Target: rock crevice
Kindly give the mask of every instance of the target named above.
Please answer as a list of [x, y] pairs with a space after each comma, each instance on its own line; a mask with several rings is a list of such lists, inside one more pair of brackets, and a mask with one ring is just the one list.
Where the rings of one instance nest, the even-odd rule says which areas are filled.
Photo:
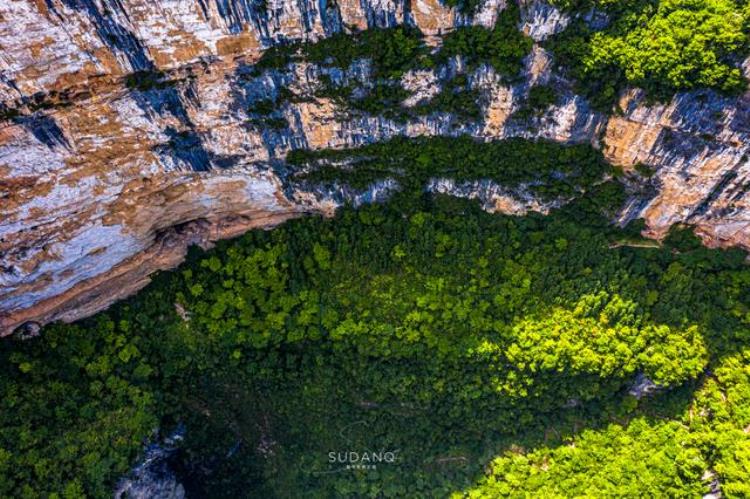
[[[541, 138], [567, 143], [590, 143], [601, 148], [608, 160], [629, 170], [643, 163], [651, 172], [655, 195], [627, 203], [627, 219], [644, 217], [650, 237], [663, 237], [673, 223], [690, 222], [708, 245], [750, 247], [750, 160], [750, 94], [731, 98], [704, 91], [679, 94], [667, 104], [647, 105], [641, 92], [630, 90], [620, 100], [621, 113], [610, 118], [594, 111], [555, 70], [551, 56], [538, 43], [529, 55], [521, 82], [506, 84], [489, 67], [479, 67], [470, 79], [487, 97], [481, 121], [457, 126], [451, 116], [432, 115], [401, 122], [375, 116], [345, 115], [331, 99], [288, 101], [274, 111], [288, 126], [258, 126], [247, 107], [257, 99], [276, 98], [282, 86], [312, 89], [326, 71], [304, 62], [256, 77], [247, 76], [266, 48], [290, 41], [314, 41], [337, 32], [408, 24], [418, 26], [430, 44], [440, 44], [441, 37], [456, 26], [472, 23], [491, 27], [506, 4], [503, 0], [484, 0], [474, 17], [462, 15], [436, 0], [340, 0], [336, 3], [307, 0], [157, 0], [41, 0], [0, 2], [0, 236], [0, 336], [29, 321], [71, 320], [91, 314], [146, 285], [152, 272], [179, 264], [189, 244], [202, 244], [311, 212], [330, 213], [343, 196], [289, 194], [275, 168], [290, 150], [350, 147], [398, 136], [470, 134], [483, 141], [512, 137]], [[521, 1], [521, 28], [538, 42], [565, 28], [567, 16], [539, 0]], [[529, 121], [514, 120], [531, 86], [549, 84], [558, 90], [557, 103]], [[516, 198], [499, 187], [482, 186], [481, 198], [498, 210], [546, 209], [533, 199]], [[401, 84], [429, 96], [441, 85], [440, 74], [427, 71], [406, 74]], [[366, 67], [355, 66], [344, 72], [328, 72], [333, 79], [366, 78]]]

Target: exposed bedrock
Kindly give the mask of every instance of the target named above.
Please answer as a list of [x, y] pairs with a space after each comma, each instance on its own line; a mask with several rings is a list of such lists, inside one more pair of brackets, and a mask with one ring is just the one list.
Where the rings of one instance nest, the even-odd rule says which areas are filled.
[[[470, 74], [471, 84], [488, 94], [480, 123], [457, 126], [451, 116], [435, 115], [401, 123], [379, 117], [345, 116], [330, 99], [284, 103], [282, 111], [288, 127], [266, 128], [252, 124], [246, 108], [255, 100], [275, 96], [282, 85], [303, 91], [315, 85], [324, 69], [303, 63], [248, 79], [248, 70], [268, 46], [290, 40], [314, 41], [340, 31], [410, 24], [420, 27], [431, 45], [454, 26], [471, 23], [492, 26], [506, 0], [485, 0], [471, 19], [445, 7], [439, 0], [340, 0], [336, 2], [301, 0], [11, 0], [0, 3], [0, 334], [8, 334], [22, 323], [77, 319], [101, 309], [146, 285], [152, 272], [179, 264], [189, 244], [205, 245], [255, 227], [267, 227], [306, 213], [330, 213], [342, 199], [341, 193], [324, 196], [292, 191], [283, 179], [283, 159], [289, 150], [349, 147], [397, 136], [470, 134], [485, 141], [512, 137], [543, 138], [566, 143], [590, 143], [601, 149], [608, 160], [629, 170], [642, 163], [653, 171], [654, 197], [628, 202], [622, 218], [644, 217], [650, 237], [662, 237], [673, 223], [691, 223], [709, 246], [750, 246], [750, 162], [750, 94], [730, 99], [708, 91], [679, 94], [668, 104], [648, 106], [637, 89], [621, 97], [621, 113], [610, 118], [594, 111], [555, 70], [551, 56], [537, 44], [527, 59], [523, 82], [504, 86], [492, 69], [483, 67]], [[446, 179], [432, 186], [441, 191], [455, 189], [500, 211], [547, 210], [544, 204], [483, 183], [456, 186]], [[522, 29], [538, 42], [566, 27], [567, 16], [540, 1], [522, 1]], [[525, 124], [512, 119], [532, 85], [550, 83], [559, 91], [558, 103]], [[431, 96], [441, 87], [440, 74], [425, 71], [406, 74], [401, 83], [418, 95]], [[128, 75], [137, 71], [160, 75], [157, 84], [147, 87], [134, 86]], [[340, 78], [362, 78], [367, 64], [343, 71]]]

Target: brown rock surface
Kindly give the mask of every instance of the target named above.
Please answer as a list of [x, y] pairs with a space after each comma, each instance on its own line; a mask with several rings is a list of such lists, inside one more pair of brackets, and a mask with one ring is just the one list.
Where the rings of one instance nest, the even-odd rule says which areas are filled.
[[[150, 273], [179, 264], [188, 244], [203, 244], [310, 212], [330, 213], [337, 201], [289, 192], [273, 167], [290, 149], [344, 147], [394, 136], [471, 133], [484, 140], [515, 136], [597, 144], [609, 160], [630, 169], [640, 162], [654, 170], [655, 197], [633, 205], [626, 217], [644, 216], [650, 236], [662, 237], [673, 222], [691, 223], [708, 244], [750, 246], [748, 145], [750, 141], [750, 97], [725, 98], [709, 93], [680, 94], [667, 105], [647, 106], [637, 90], [623, 97], [621, 115], [607, 118], [592, 111], [553, 71], [549, 55], [537, 45], [527, 62], [526, 80], [514, 86], [502, 85], [491, 69], [481, 68], [471, 78], [490, 96], [481, 124], [457, 129], [444, 117], [428, 117], [404, 124], [377, 117], [343, 117], [330, 100], [290, 102], [282, 110], [290, 127], [274, 131], [253, 124], [248, 104], [257, 97], [274, 95], [280, 82], [268, 76], [247, 81], [246, 69], [270, 46], [283, 40], [315, 40], [341, 30], [385, 27], [408, 22], [418, 25], [437, 44], [442, 33], [468, 20], [435, 0], [422, 0], [409, 4], [399, 0], [342, 0], [335, 2], [269, 0], [264, 7], [250, 8], [250, 2], [202, 0], [12, 0], [0, 2], [0, 109], [19, 108], [27, 117], [0, 120], [0, 336], [26, 321], [72, 320], [92, 313], [146, 285]], [[551, 84], [563, 89], [558, 103], [528, 127], [511, 119], [532, 84]], [[565, 27], [566, 17], [542, 2], [531, 0], [522, 2], [523, 29], [538, 41]], [[317, 69], [302, 63], [284, 73], [291, 87], [303, 91], [317, 82]], [[488, 198], [498, 210], [547, 209], [532, 201], [517, 202], [500, 190]], [[471, 22], [490, 26], [505, 5], [504, 0], [486, 0]], [[426, 72], [407, 75], [403, 84], [433, 96], [437, 76]], [[136, 71], [163, 72], [156, 88], [132, 88], [126, 76]], [[31, 110], [32, 96], [39, 95], [46, 105]]]

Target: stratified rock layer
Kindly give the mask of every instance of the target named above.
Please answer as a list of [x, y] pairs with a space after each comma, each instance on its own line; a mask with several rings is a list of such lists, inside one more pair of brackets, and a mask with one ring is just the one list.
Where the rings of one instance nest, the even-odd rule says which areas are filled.
[[[331, 213], [338, 200], [288, 191], [273, 168], [292, 148], [342, 148], [396, 136], [470, 134], [486, 140], [517, 136], [568, 142], [588, 142], [602, 148], [607, 159], [629, 170], [641, 162], [654, 170], [655, 197], [631, 200], [621, 217], [645, 217], [649, 236], [662, 237], [673, 223], [691, 223], [709, 245], [750, 247], [748, 156], [750, 96], [728, 99], [707, 91], [679, 95], [666, 105], [646, 106], [638, 90], [623, 96], [620, 115], [609, 118], [593, 111], [554, 70], [550, 55], [537, 45], [527, 59], [524, 81], [511, 87], [503, 85], [491, 68], [480, 68], [470, 78], [490, 95], [480, 124], [456, 127], [450, 116], [432, 116], [404, 124], [377, 117], [344, 117], [329, 100], [285, 104], [283, 111], [290, 127], [278, 130], [249, 125], [247, 106], [253, 99], [275, 95], [281, 83], [301, 89], [313, 86], [322, 70], [304, 63], [248, 82], [247, 71], [267, 47], [288, 40], [313, 41], [340, 31], [410, 24], [420, 27], [431, 45], [454, 26], [470, 23], [492, 26], [506, 1], [486, 0], [472, 19], [443, 6], [439, 0], [340, 0], [336, 2], [298, 0], [8, 0], [0, 5], [0, 335], [27, 321], [72, 320], [92, 313], [146, 285], [152, 272], [179, 264], [189, 244], [206, 245], [254, 227], [267, 227], [307, 212]], [[435, 181], [436, 190], [457, 189], [461, 195], [480, 198], [492, 209], [523, 212], [548, 208], [532, 199], [516, 199], [499, 186], [456, 186], [447, 181]], [[557, 10], [537, 0], [524, 0], [521, 29], [538, 42], [565, 28], [569, 20]], [[562, 93], [556, 105], [530, 123], [517, 123], [511, 118], [532, 85], [552, 84]], [[434, 95], [441, 83], [431, 71], [406, 74], [402, 84], [422, 96]], [[137, 71], [163, 71], [171, 84], [139, 89], [127, 84], [127, 75]], [[343, 77], [354, 78], [367, 67], [351, 67]], [[9, 119], [9, 109], [22, 111], [20, 116]]]

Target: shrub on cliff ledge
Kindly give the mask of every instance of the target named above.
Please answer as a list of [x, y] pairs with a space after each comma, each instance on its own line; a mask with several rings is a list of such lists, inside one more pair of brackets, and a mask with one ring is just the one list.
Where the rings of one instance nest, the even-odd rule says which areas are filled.
[[471, 69], [485, 62], [492, 66], [500, 74], [508, 78], [517, 77], [523, 66], [523, 59], [531, 50], [533, 43], [532, 39], [518, 30], [520, 15], [518, 6], [514, 3], [509, 3], [499, 16], [494, 28], [490, 30], [480, 26], [462, 26], [445, 36], [442, 48], [437, 56], [439, 61], [443, 61], [453, 56], [461, 55]]
[[521, 139], [510, 139], [500, 142], [479, 142], [467, 136], [460, 137], [404, 138], [400, 137], [384, 142], [347, 150], [293, 151], [286, 157], [289, 163], [298, 167], [305, 167], [306, 172], [300, 176], [312, 182], [327, 184], [337, 182], [356, 188], [366, 188], [372, 182], [386, 178], [396, 178], [405, 190], [420, 191], [430, 178], [452, 178], [460, 182], [490, 179], [510, 188], [529, 183], [528, 189], [543, 199], [553, 199], [557, 197], [571, 197], [595, 185], [611, 170], [598, 152], [585, 145], [566, 146], [546, 141], [532, 142]]

